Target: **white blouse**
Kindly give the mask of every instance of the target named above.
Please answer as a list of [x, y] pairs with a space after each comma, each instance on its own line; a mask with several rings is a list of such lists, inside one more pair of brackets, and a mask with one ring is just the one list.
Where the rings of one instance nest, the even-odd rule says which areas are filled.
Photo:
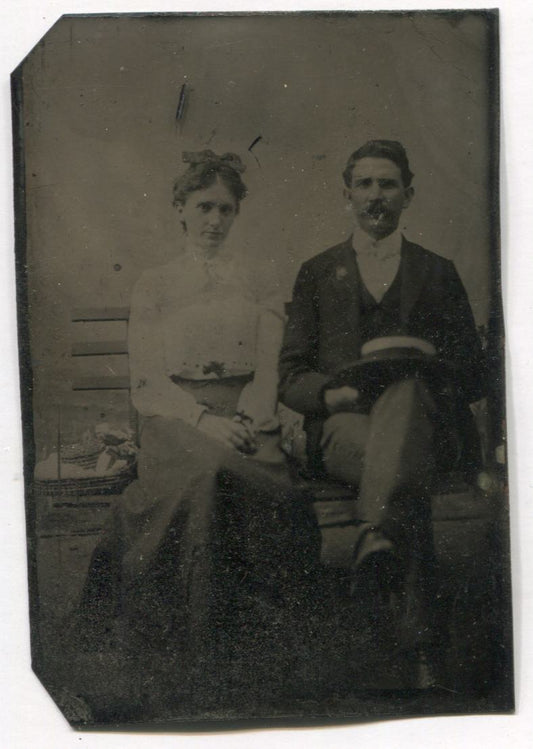
[[206, 408], [169, 379], [172, 375], [191, 380], [214, 380], [253, 373], [256, 365], [256, 346], [258, 318], [267, 309], [283, 317], [283, 303], [273, 295], [260, 299], [253, 295], [252, 285], [236, 258], [222, 253], [210, 259], [192, 248], [175, 260], [165, 265], [144, 272], [134, 288], [131, 305], [129, 333], [130, 372], [132, 384], [132, 400], [138, 411], [145, 416], [159, 415], [171, 418], [179, 418], [194, 426]]

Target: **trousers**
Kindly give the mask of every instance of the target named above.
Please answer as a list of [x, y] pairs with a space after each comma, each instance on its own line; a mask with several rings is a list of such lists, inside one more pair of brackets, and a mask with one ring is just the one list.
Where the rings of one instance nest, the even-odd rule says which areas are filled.
[[434, 631], [431, 614], [431, 601], [434, 594], [435, 565], [432, 533], [430, 496], [441, 455], [453, 453], [453, 432], [443, 428], [444, 421], [432, 391], [424, 381], [412, 378], [397, 382], [388, 387], [365, 413], [336, 413], [324, 422], [321, 444], [323, 466], [329, 476], [358, 488], [357, 509], [359, 536], [354, 547], [370, 528], [378, 529], [393, 541], [404, 584], [404, 626], [402, 636], [408, 648], [426, 638], [433, 639]]
[[435, 445], [437, 414], [437, 407], [431, 391], [423, 381], [408, 379], [393, 384], [376, 400], [368, 413], [338, 413], [331, 416], [324, 422], [321, 443], [323, 465], [330, 476], [359, 488], [358, 505], [361, 519], [381, 528], [394, 536], [402, 528], [406, 504], [396, 501], [404, 489], [419, 495], [429, 491], [436, 472]]

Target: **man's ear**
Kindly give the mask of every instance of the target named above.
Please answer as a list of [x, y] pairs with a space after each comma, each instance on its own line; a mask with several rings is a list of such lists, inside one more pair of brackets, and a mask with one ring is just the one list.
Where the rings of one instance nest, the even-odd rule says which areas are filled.
[[403, 208], [405, 209], [408, 207], [414, 196], [414, 187], [410, 186], [404, 189], [404, 199]]
[[343, 196], [345, 200], [345, 210], [347, 214], [352, 214], [353, 210], [352, 195], [350, 188], [345, 187], [343, 190]]
[[177, 209], [181, 225], [182, 225], [184, 231], [186, 232], [186, 224], [184, 220], [183, 219], [183, 205], [178, 203], [175, 207]]

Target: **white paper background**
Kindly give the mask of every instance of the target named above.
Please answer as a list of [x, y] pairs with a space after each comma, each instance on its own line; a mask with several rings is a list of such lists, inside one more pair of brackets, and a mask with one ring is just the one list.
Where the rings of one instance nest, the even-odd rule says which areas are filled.
[[[294, 10], [433, 9], [451, 7], [431, 0], [393, 2], [304, 2], [235, 0], [231, 2], [129, 0], [3, 0], [0, 9], [0, 140], [2, 171], [0, 182], [0, 271], [2, 279], [0, 341], [1, 362], [0, 372], [0, 545], [3, 561], [0, 570], [2, 656], [0, 663], [0, 745], [10, 749], [45, 749], [126, 747], [130, 749], [174, 746], [224, 749], [242, 747], [308, 749], [370, 746], [374, 749], [410, 747], [468, 749], [477, 746], [520, 749], [533, 746], [533, 638], [530, 631], [533, 618], [532, 546], [533, 538], [533, 429], [533, 400], [530, 393], [533, 331], [533, 251], [530, 247], [530, 218], [533, 199], [533, 53], [533, 4], [527, 0], [500, 0], [501, 50], [502, 101], [502, 255], [508, 355], [508, 421], [512, 515], [517, 715], [513, 716], [480, 716], [414, 719], [371, 723], [332, 728], [227, 732], [215, 734], [159, 734], [79, 733], [72, 731], [30, 669], [20, 424], [16, 338], [12, 192], [11, 112], [9, 74], [63, 13]], [[483, 9], [488, 3], [461, 0], [454, 7]]]

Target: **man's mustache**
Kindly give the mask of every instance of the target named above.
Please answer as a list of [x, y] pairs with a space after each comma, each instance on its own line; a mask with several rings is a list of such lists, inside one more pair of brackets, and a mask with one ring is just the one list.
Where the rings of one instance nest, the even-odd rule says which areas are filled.
[[383, 201], [375, 201], [372, 203], [363, 210], [364, 214], [372, 218], [376, 218], [382, 214], [386, 215], [388, 213], [388, 209], [386, 205]]

